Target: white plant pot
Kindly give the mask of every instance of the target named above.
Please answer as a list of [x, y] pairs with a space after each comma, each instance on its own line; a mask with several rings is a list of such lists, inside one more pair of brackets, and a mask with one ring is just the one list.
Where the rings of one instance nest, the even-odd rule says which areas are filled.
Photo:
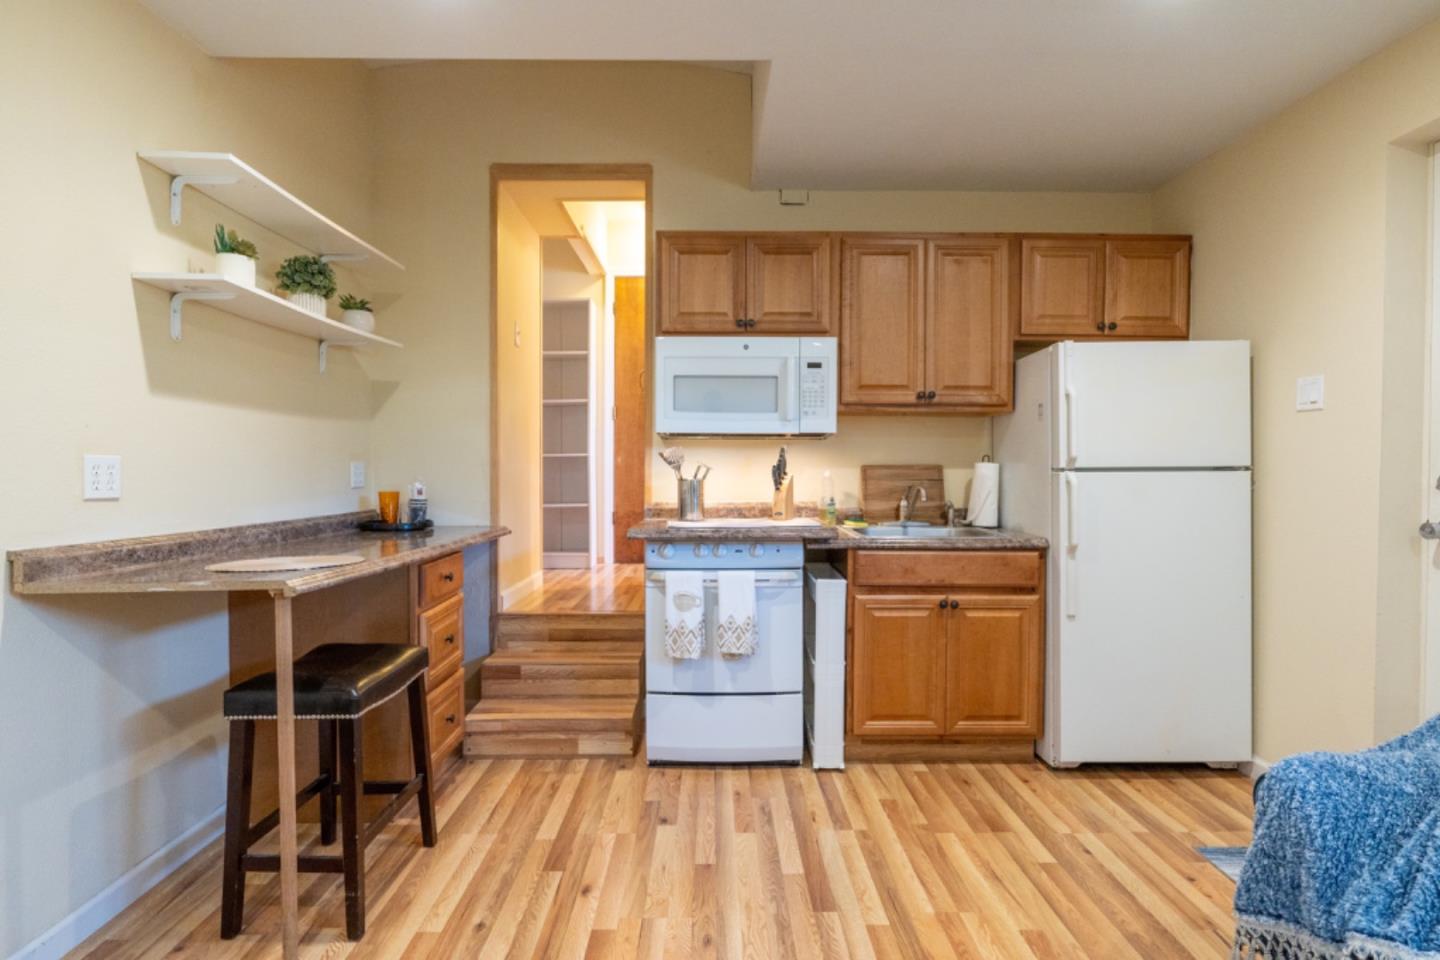
[[371, 333], [375, 330], [375, 321], [373, 312], [369, 310], [361, 310], [347, 309], [342, 312], [342, 322], [364, 332]]
[[251, 287], [255, 286], [256, 280], [256, 260], [245, 255], [234, 253], [218, 253], [216, 257], [216, 270], [219, 275], [230, 282]]
[[298, 308], [321, 318], [326, 317], [326, 298], [312, 292], [302, 292], [286, 291], [286, 298]]

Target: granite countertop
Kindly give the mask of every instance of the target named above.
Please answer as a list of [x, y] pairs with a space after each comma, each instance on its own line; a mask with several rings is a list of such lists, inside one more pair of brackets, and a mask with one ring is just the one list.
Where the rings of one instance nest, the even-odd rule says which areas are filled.
[[[411, 564], [425, 562], [477, 544], [495, 540], [511, 532], [503, 526], [437, 526], [424, 532], [407, 534], [371, 533], [356, 529], [357, 522], [376, 516], [368, 512], [112, 541], [9, 552], [12, 588], [17, 594], [36, 595], [120, 593], [261, 591], [288, 596], [308, 593]], [[353, 554], [366, 558], [360, 563], [319, 570], [266, 573], [214, 573], [203, 569], [213, 563], [271, 556]]]
[[801, 541], [821, 549], [907, 550], [965, 551], [980, 550], [1046, 550], [1049, 542], [1044, 538], [1003, 529], [965, 528], [975, 531], [968, 535], [952, 538], [869, 537], [849, 528], [802, 525], [771, 524], [704, 527], [682, 526], [663, 519], [651, 519], [629, 529], [627, 536], [631, 539], [664, 542], [756, 542]]

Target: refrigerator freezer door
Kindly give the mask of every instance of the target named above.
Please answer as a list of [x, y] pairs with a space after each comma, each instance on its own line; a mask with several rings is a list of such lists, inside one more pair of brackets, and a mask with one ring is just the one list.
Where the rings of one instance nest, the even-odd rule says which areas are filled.
[[1059, 570], [1050, 585], [1046, 733], [1038, 745], [1041, 757], [1058, 765], [1091, 762], [1237, 762], [1251, 759], [1251, 474], [1247, 471], [1056, 473], [1052, 482], [1058, 534], [1052, 547]]
[[1055, 416], [1056, 466], [1063, 469], [1191, 468], [1247, 466], [1251, 464], [1249, 343], [1245, 341], [1192, 341], [1188, 342], [1068, 343], [1057, 345], [1056, 370], [1059, 410]]

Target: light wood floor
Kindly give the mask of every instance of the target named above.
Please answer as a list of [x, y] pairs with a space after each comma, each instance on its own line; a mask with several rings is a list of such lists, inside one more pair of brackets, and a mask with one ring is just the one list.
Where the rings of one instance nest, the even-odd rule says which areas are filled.
[[586, 569], [544, 571], [542, 587], [524, 595], [503, 610], [505, 614], [540, 614], [643, 613], [644, 605], [643, 579], [645, 570], [642, 564], [615, 564]]
[[[994, 958], [998, 960], [1169, 960], [1227, 957], [1234, 885], [1193, 851], [1196, 845], [1240, 845], [1249, 841], [1249, 782], [1240, 776], [1199, 769], [1085, 769], [1060, 773], [1036, 764], [853, 764], [843, 772], [815, 772], [807, 768], [647, 768], [641, 760], [503, 760], [453, 764], [441, 795], [439, 847], [423, 851], [413, 818], [397, 820], [370, 849], [368, 934], [359, 945], [343, 942], [343, 897], [338, 876], [301, 877], [302, 951], [328, 957], [501, 957]], [[278, 957], [276, 884], [272, 877], [251, 879], [243, 937], [219, 942], [219, 847], [214, 845], [97, 934], [73, 955], [87, 957], [197, 956]]]

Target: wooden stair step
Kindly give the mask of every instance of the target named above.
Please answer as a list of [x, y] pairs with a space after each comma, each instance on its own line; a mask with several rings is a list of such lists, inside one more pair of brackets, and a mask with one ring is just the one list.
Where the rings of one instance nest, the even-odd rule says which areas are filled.
[[603, 697], [482, 698], [466, 717], [466, 733], [569, 733], [622, 732], [631, 733], [635, 730], [640, 701], [636, 696], [607, 696]]
[[504, 649], [491, 654], [481, 664], [481, 697], [638, 696], [641, 671], [641, 651], [550, 650], [524, 650]]

